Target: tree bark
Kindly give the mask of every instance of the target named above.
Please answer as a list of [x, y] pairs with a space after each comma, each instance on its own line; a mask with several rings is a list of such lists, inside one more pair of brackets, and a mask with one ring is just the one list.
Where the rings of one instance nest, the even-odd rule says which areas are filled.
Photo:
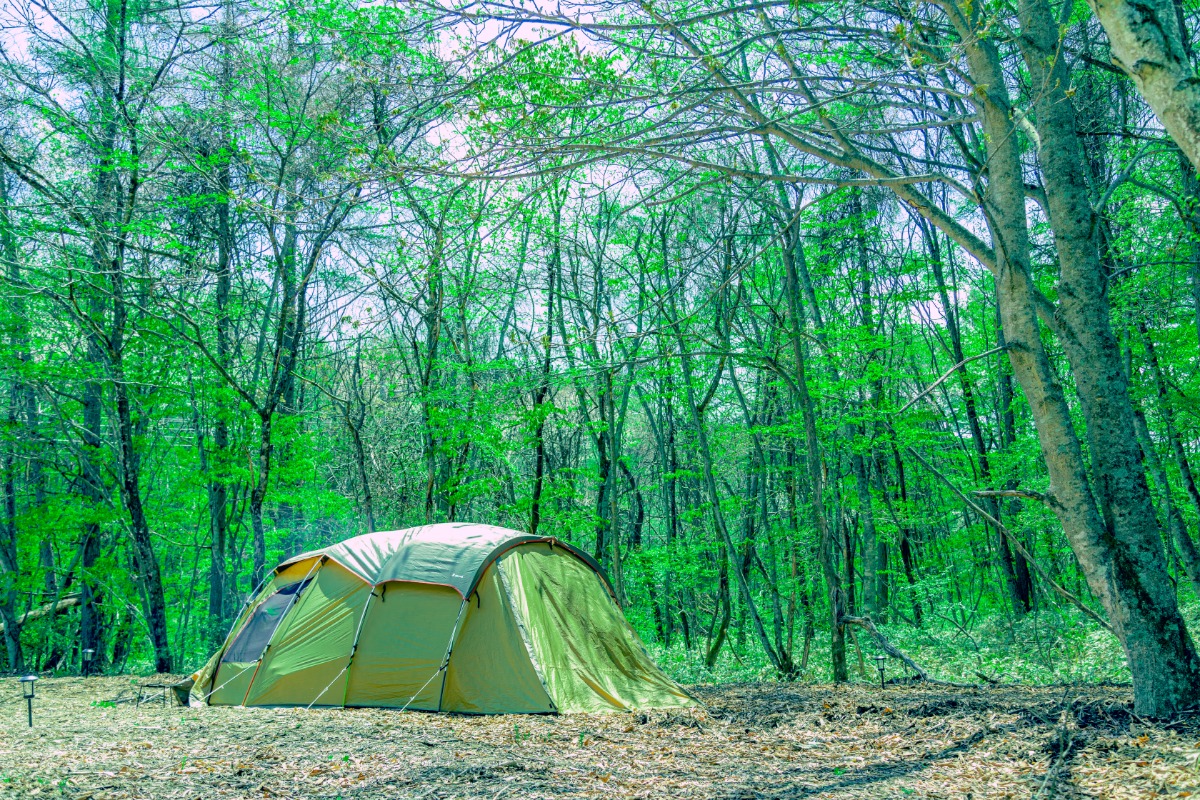
[[[731, 620], [731, 601], [729, 587], [729, 565], [728, 560], [723, 553], [719, 561], [718, 593], [717, 608], [714, 613], [714, 622], [709, 634], [705, 651], [705, 665], [710, 670], [715, 668], [720, 652], [725, 642]], [[686, 615], [683, 618], [686, 631]]]
[[[561, 255], [560, 226], [561, 206], [557, 204], [554, 210], [550, 258], [547, 270], [546, 328], [543, 337], [542, 369], [538, 386], [533, 397], [533, 407], [535, 423], [535, 459], [534, 480], [531, 497], [530, 522], [530, 533], [535, 535], [541, 522], [542, 513], [541, 504], [546, 465], [545, 428], [547, 412], [543, 407], [549, 394], [554, 330], [555, 288], [556, 277], [561, 269], [560, 259]], [[519, 262], [523, 263], [529, 232], [527, 226], [522, 239], [522, 252]]]
[[[1094, 488], [1102, 515], [1099, 529], [1079, 539], [1099, 548], [1080, 559], [1095, 595], [1108, 598], [1106, 609], [1128, 656], [1135, 685], [1135, 703], [1141, 714], [1165, 716], [1200, 701], [1200, 660], [1181, 615], [1167, 573], [1159, 526], [1147, 483], [1120, 349], [1111, 327], [1106, 276], [1102, 268], [1100, 230], [1087, 187], [1088, 166], [1076, 128], [1067, 62], [1061, 56], [1059, 32], [1047, 0], [1020, 0], [1019, 13], [1023, 30], [1019, 40], [1034, 87], [1036, 126], [1042, 143], [1038, 153], [1046, 189], [1047, 208], [1060, 262], [1060, 315], [1064, 330], [1061, 341], [1070, 362], [1087, 429], [1095, 479]], [[1087, 502], [1086, 485], [1080, 485], [1079, 501]]]
[[[1200, 593], [1200, 553], [1189, 535], [1181, 514], [1171, 495], [1171, 487], [1153, 444], [1144, 416], [1135, 408], [1135, 420], [1147, 463], [1155, 474], [1162, 489], [1169, 529], [1187, 574]], [[1163, 421], [1169, 446], [1186, 493], [1200, 519], [1200, 494], [1190, 464], [1178, 433], [1166, 380], [1152, 339], [1145, 322], [1141, 321], [1138, 326], [1156, 387], [1159, 411]]]
[[[229, 416], [236, 409], [226, 408], [218, 399], [213, 428], [213, 459], [217, 463], [209, 465], [208, 496], [210, 542], [208, 612], [208, 639], [211, 647], [219, 646], [225, 634], [224, 630], [229, 610], [226, 559], [228, 532], [228, 488], [225, 474], [229, 443]], [[220, 367], [227, 372], [230, 366], [231, 322], [229, 309], [232, 284], [232, 230], [230, 225], [231, 181], [229, 160], [232, 146], [227, 131], [223, 131], [223, 155], [218, 172], [217, 231], [217, 255], [215, 297], [216, 358]], [[223, 54], [223, 85], [230, 88], [232, 82], [230, 57], [226, 43]], [[230, 4], [226, 4], [227, 24], [231, 24], [229, 18]]]
[[1089, 0], [1089, 4], [1108, 36], [1114, 63], [1128, 75], [1173, 139], [1190, 161], [1194, 170], [1200, 170], [1200, 80], [1187, 54], [1185, 33], [1181, 29], [1179, 17], [1172, 0]]
[[818, 556], [826, 583], [830, 617], [832, 678], [836, 682], [844, 682], [848, 680], [845, 644], [845, 627], [842, 619], [846, 612], [846, 596], [835, 561], [834, 550], [834, 536], [825, 507], [821, 452], [817, 433], [815, 405], [809, 390], [802, 340], [803, 317], [798, 276], [793, 258], [785, 257], [785, 290], [787, 297], [787, 313], [791, 329], [796, 387], [803, 420], [806, 458], [813, 501], [812, 513], [817, 525], [820, 537]]
[[263, 506], [269, 483], [273, 447], [272, 428], [274, 413], [273, 408], [259, 411], [259, 447], [256, 480], [251, 492], [249, 507], [251, 517], [253, 541], [252, 546], [252, 586], [257, 588], [265, 575], [265, 527], [263, 517]]
[[1135, 412], [1135, 421], [1138, 435], [1150, 473], [1158, 484], [1162, 495], [1162, 503], [1171, 539], [1187, 576], [1200, 595], [1200, 553], [1189, 535], [1181, 512], [1172, 495], [1171, 486], [1156, 449], [1143, 413], [1138, 408]]
[[[93, 579], [92, 572], [100, 556], [101, 525], [92, 518], [83, 523], [80, 541], [80, 585], [81, 589], [80, 644], [83, 649], [94, 649], [96, 656], [95, 668], [102, 669], [104, 665], [104, 647], [103, 584]], [[94, 514], [98, 512], [106, 492], [101, 473], [101, 438], [103, 427], [103, 400], [101, 383], [97, 380], [88, 380], [84, 383], [82, 441], [80, 464], [85, 502]], [[88, 336], [87, 361], [92, 369], [98, 370], [103, 359], [98, 340], [94, 333]], [[93, 306], [99, 301], [92, 299]]]
[[363, 438], [363, 431], [367, 410], [367, 401], [363, 386], [360, 343], [356, 350], [347, 391], [347, 396], [344, 412], [345, 421], [350, 432], [354, 453], [357, 475], [362, 497], [360, 509], [366, 533], [373, 533], [376, 529], [374, 494], [367, 466], [366, 445]]
[[[21, 672], [25, 670], [25, 661], [20, 639], [21, 623], [17, 616], [18, 604], [17, 596], [18, 582], [21, 575], [17, 548], [15, 450], [15, 443], [11, 443], [4, 449], [3, 466], [4, 490], [4, 518], [0, 528], [0, 581], [6, 588], [0, 592], [0, 620], [4, 625], [3, 632], [10, 670]], [[0, 257], [4, 263], [3, 273], [10, 282], [10, 291], [19, 292], [16, 286], [21, 277], [15, 232], [10, 214], [10, 197], [7, 171], [0, 169]], [[16, 431], [19, 409], [23, 401], [23, 385], [19, 377], [14, 377], [9, 389], [9, 406], [6, 413], [9, 431]], [[23, 326], [24, 309], [17, 307], [20, 299], [14, 299], [9, 312], [12, 317], [12, 346], [20, 352], [20, 331]]]
[[140, 460], [134, 442], [135, 431], [124, 363], [126, 342], [125, 335], [128, 310], [124, 287], [124, 240], [119, 236], [110, 275], [110, 284], [113, 307], [113, 321], [108, 343], [108, 358], [113, 384], [116, 413], [121, 501], [130, 518], [130, 531], [134, 547], [135, 562], [144, 596], [146, 621], [154, 650], [156, 672], [167, 673], [172, 672], [172, 658], [168, 631], [165, 597], [158, 560], [154, 550], [150, 528], [142, 503], [140, 483]]

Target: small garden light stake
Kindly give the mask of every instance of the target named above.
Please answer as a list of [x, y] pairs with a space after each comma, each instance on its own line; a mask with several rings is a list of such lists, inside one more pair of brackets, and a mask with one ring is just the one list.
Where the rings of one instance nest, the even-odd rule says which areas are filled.
[[874, 657], [877, 664], [877, 669], [879, 674], [881, 689], [885, 688], [884, 677], [886, 665], [887, 655], [883, 654], [879, 654]]
[[33, 724], [32, 704], [35, 694], [35, 683], [38, 677], [32, 674], [20, 678], [23, 695], [27, 702], [28, 718], [28, 724], [30, 728]]
[[95, 654], [95, 650], [92, 648], [87, 648], [82, 650], [81, 657], [82, 661], [81, 668], [82, 675], [86, 677], [90, 675], [92, 663]]

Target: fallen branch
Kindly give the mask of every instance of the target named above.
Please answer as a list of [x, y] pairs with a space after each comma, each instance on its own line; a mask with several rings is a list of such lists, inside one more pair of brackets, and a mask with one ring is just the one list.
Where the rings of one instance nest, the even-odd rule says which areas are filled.
[[996, 527], [1009, 542], [1047, 584], [1057, 593], [1106, 630], [1115, 634], [1110, 624], [1087, 606], [1077, 597], [1053, 580], [1045, 570], [1033, 557], [1016, 536], [999, 521], [959, 489], [947, 478], [927, 461], [910, 445], [907, 450], [928, 470], [941, 481], [964, 502], [984, 519]]
[[1037, 792], [1033, 796], [1034, 800], [1046, 796], [1047, 789], [1055, 789], [1051, 784], [1052, 779], [1057, 784], [1058, 774], [1071, 755], [1076, 743], [1073, 732], [1067, 728], [1065, 715], [1060, 722], [1058, 731], [1057, 754], [1051, 761], [1043, 780]]
[[997, 498], [1012, 497], [1033, 500], [1053, 509], [1057, 504], [1056, 499], [1051, 495], [1030, 490], [1012, 489], [1004, 490], [979, 490], [971, 492], [973, 496], [984, 498]]
[[922, 682], [959, 688], [978, 688], [977, 684], [965, 684], [949, 682], [931, 678], [927, 672], [902, 651], [895, 647], [878, 629], [869, 617], [862, 617], [843, 615], [839, 618], [843, 624], [861, 627], [869, 633], [886, 653], [902, 662], [919, 677]]
[[[75, 593], [63, 597], [56, 602], [46, 604], [30, 611], [20, 617], [17, 621], [18, 628], [27, 623], [43, 617], [60, 613], [72, 607], [80, 605], [81, 601], [81, 594]], [[6, 623], [0, 622], [0, 633], [4, 632]]]

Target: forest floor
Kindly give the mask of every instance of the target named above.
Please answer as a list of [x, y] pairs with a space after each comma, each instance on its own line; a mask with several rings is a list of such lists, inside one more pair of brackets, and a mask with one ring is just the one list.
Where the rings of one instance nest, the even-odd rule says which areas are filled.
[[843, 686], [759, 684], [692, 687], [708, 708], [681, 713], [471, 717], [369, 709], [321, 710], [175, 706], [111, 702], [128, 693], [135, 678], [47, 678], [38, 682], [34, 728], [28, 728], [15, 680], [0, 694], [0, 798], [67, 797], [77, 800], [232, 798], [424, 798], [721, 798], [1002, 798], [1007, 797], [1200, 798], [1200, 714], [1162, 725], [1133, 715], [1128, 689], [1087, 687], [955, 689], [937, 686]]

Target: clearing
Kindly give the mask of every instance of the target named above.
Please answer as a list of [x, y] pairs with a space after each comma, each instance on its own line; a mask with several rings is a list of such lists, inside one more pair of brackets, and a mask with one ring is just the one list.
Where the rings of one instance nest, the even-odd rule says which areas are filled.
[[16, 680], [6, 679], [0, 706], [0, 798], [67, 797], [77, 800], [232, 798], [488, 798], [783, 798], [1200, 797], [1200, 714], [1166, 724], [1146, 722], [1131, 713], [1129, 690], [1119, 687], [999, 687], [976, 689], [917, 686], [762, 684], [690, 687], [708, 709], [686, 713], [469, 717], [373, 709], [323, 710], [166, 706], [162, 703], [112, 703], [141, 678], [47, 678], [38, 682], [34, 729], [28, 729]]

